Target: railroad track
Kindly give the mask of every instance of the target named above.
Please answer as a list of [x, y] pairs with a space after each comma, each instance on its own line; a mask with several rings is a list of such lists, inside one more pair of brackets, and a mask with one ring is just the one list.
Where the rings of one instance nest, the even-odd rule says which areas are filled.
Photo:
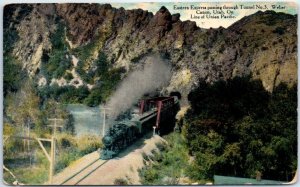
[[97, 159], [95, 160], [80, 170], [71, 176], [66, 179], [61, 183], [58, 185], [76, 185], [82, 181], [96, 170], [108, 162], [110, 160], [103, 160]]

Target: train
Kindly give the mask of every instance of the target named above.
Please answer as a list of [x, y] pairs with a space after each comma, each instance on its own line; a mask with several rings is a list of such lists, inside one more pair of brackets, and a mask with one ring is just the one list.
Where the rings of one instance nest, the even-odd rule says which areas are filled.
[[173, 130], [175, 125], [175, 117], [180, 108], [178, 96], [168, 96], [166, 97], [159, 97], [144, 99], [140, 100], [137, 108], [131, 110], [128, 116], [120, 120], [116, 121], [108, 130], [104, 137], [102, 139], [103, 147], [100, 151], [100, 159], [107, 160], [112, 158], [116, 156], [119, 152], [127, 147], [133, 143], [133, 142], [147, 133], [152, 131], [156, 134], [164, 134], [169, 132]]

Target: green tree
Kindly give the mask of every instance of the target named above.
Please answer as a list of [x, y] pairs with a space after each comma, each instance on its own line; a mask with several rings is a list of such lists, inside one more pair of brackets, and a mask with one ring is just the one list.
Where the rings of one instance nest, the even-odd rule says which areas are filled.
[[92, 89], [90, 94], [88, 96], [84, 101], [85, 104], [91, 107], [94, 107], [100, 104], [102, 100], [102, 93], [101, 89], [96, 87], [97, 88], [94, 88]]
[[5, 108], [6, 114], [23, 133], [27, 133], [27, 129], [28, 129], [32, 128], [35, 124], [39, 123], [41, 113], [39, 109], [40, 100], [38, 96], [37, 96], [35, 92], [32, 84], [30, 81], [26, 81], [19, 90], [15, 93], [11, 93], [6, 97], [5, 104]]
[[5, 55], [4, 58], [3, 71], [4, 75], [3, 80], [3, 84], [4, 98], [8, 93], [9, 92], [15, 92], [20, 88], [23, 81], [22, 80], [26, 79], [26, 75], [22, 68], [21, 64], [12, 56], [10, 55]]
[[295, 164], [297, 160], [297, 89], [296, 85], [289, 87], [284, 84], [280, 84], [274, 88], [273, 93], [268, 93], [262, 85], [261, 81], [253, 80], [249, 77], [240, 78], [240, 76], [226, 81], [218, 81], [212, 84], [205, 83], [200, 81], [199, 86], [189, 94], [188, 98], [191, 104], [191, 108], [185, 115], [183, 130], [186, 139], [190, 154], [195, 156], [195, 161], [191, 167], [191, 175], [199, 179], [206, 178], [212, 179], [213, 174], [226, 175], [231, 175], [243, 177], [256, 177], [257, 173], [261, 173], [264, 179], [268, 179], [288, 181], [291, 180], [297, 168]]

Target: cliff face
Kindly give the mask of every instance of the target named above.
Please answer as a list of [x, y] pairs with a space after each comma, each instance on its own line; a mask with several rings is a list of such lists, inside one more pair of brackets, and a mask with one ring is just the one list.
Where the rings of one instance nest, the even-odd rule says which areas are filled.
[[[204, 79], [208, 82], [251, 74], [256, 78], [261, 79], [265, 88], [270, 91], [281, 82], [292, 84], [297, 82], [297, 16], [269, 11], [256, 13], [240, 20], [228, 28], [208, 29], [202, 29], [196, 26], [195, 22], [187, 21], [181, 21], [179, 14], [172, 15], [165, 7], [160, 8], [155, 15], [145, 10], [138, 9], [134, 10], [116, 9], [109, 5], [89, 4], [45, 4], [41, 5], [34, 4], [30, 5], [9, 5], [5, 7], [4, 31], [16, 31], [16, 39], [10, 51], [22, 62], [24, 67], [32, 77], [43, 77], [40, 68], [42, 57], [51, 53], [53, 46], [51, 39], [62, 24], [64, 28], [64, 40], [67, 44], [67, 56], [84, 61], [86, 73], [92, 67], [92, 63], [98, 56], [100, 52], [104, 52], [115, 67], [124, 67], [128, 70], [147, 55], [158, 52], [168, 58], [173, 66], [173, 75], [167, 91], [178, 90], [185, 97], [199, 78]], [[86, 46], [92, 44], [88, 57], [82, 59], [73, 52], [79, 51]], [[70, 72], [75, 65], [73, 61]]]

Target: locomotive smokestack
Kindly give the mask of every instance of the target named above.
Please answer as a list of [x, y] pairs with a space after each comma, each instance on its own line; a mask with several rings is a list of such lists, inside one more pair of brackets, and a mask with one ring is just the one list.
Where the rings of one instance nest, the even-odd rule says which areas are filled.
[[109, 114], [109, 118], [115, 119], [118, 115], [132, 107], [133, 104], [137, 102], [139, 98], [140, 98], [146, 93], [152, 92], [165, 86], [169, 83], [171, 76], [171, 65], [169, 64], [158, 55], [154, 55], [146, 58], [144, 65], [140, 68], [132, 72], [124, 79], [110, 99], [107, 105], [111, 110]]

